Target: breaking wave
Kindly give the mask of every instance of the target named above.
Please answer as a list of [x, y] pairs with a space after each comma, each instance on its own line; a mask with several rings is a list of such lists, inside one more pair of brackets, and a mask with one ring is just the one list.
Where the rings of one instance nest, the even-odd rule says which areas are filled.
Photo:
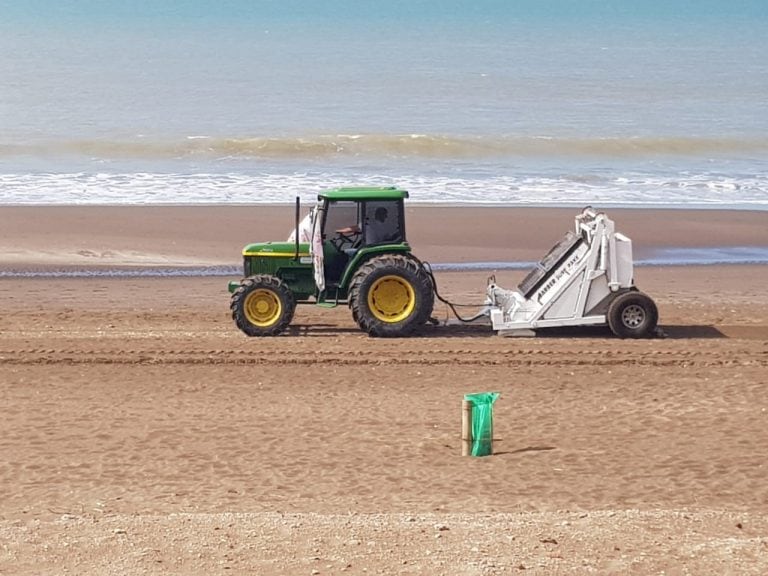
[[463, 137], [417, 134], [391, 135], [379, 134], [276, 137], [229, 138], [193, 136], [175, 140], [153, 140], [141, 137], [128, 140], [105, 140], [91, 139], [34, 143], [0, 143], [0, 157], [19, 156], [51, 156], [65, 154], [110, 159], [136, 159], [163, 160], [196, 157], [207, 159], [235, 158], [292, 159], [348, 157], [483, 158], [542, 156], [595, 156], [638, 157], [658, 155], [694, 155], [762, 154], [768, 152], [768, 139], [669, 137], [584, 138], [538, 137]]

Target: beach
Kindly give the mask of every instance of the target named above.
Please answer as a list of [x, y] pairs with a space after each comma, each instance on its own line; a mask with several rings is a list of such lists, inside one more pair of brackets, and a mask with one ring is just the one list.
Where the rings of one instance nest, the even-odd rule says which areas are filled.
[[[371, 1], [67, 2], [6, 2], [0, 21], [0, 417], [0, 575], [420, 574], [473, 575], [509, 574], [768, 575], [768, 491], [766, 480], [768, 340], [768, 40], [766, 0], [724, 2], [375, 2]], [[431, 267], [439, 293], [467, 318], [482, 309], [489, 281], [512, 291], [572, 226], [584, 206], [606, 211], [633, 243], [635, 284], [655, 301], [661, 318], [658, 338], [622, 341], [603, 327], [540, 331], [533, 337], [502, 337], [481, 322], [466, 325], [438, 300], [430, 323], [406, 339], [378, 339], [361, 332], [346, 305], [329, 308], [301, 304], [283, 335], [248, 339], [232, 321], [228, 283], [241, 277], [245, 244], [286, 239], [320, 192], [347, 186], [408, 189], [405, 233], [415, 255]], [[475, 392], [496, 392], [493, 456], [461, 457], [462, 399]]]
[[[486, 326], [450, 324], [448, 307], [438, 302], [434, 314], [441, 322], [405, 339], [374, 339], [359, 331], [347, 308], [299, 307], [287, 334], [251, 340], [237, 330], [230, 316], [226, 282], [236, 276], [82, 276], [93, 272], [240, 266], [242, 246], [253, 241], [287, 239], [294, 218], [292, 206], [3, 206], [0, 217], [0, 401], [0, 574], [509, 574], [763, 574], [768, 572], [768, 488], [766, 476], [768, 341], [767, 265], [637, 266], [635, 283], [657, 302], [664, 339], [622, 340], [601, 329], [542, 334], [534, 338], [503, 338]], [[407, 207], [407, 235], [416, 255], [432, 263], [535, 262], [572, 226], [575, 209], [425, 206]], [[766, 211], [616, 209], [607, 212], [633, 241], [636, 258], [652, 258], [655, 251], [672, 248], [768, 247]], [[494, 456], [484, 458], [461, 457], [461, 403], [464, 393], [500, 391], [494, 410]], [[490, 271], [436, 271], [441, 296], [479, 309]], [[496, 270], [497, 284], [513, 290], [527, 271]]]

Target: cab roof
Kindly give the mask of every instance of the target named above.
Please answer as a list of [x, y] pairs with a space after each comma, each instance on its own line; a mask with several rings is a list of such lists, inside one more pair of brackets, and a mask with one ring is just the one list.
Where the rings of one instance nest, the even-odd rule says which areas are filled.
[[409, 194], [408, 191], [394, 187], [342, 187], [321, 192], [318, 196], [319, 199], [358, 201], [383, 200], [394, 200], [408, 198]]

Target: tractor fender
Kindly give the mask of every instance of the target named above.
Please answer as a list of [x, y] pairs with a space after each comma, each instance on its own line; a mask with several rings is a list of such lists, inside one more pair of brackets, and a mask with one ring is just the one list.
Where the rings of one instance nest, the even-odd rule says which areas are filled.
[[412, 248], [405, 244], [399, 243], [397, 244], [385, 244], [362, 248], [356, 252], [347, 265], [341, 278], [339, 284], [339, 288], [346, 290], [348, 287], [352, 277], [358, 268], [366, 261], [375, 256], [386, 253], [399, 254], [410, 254]]

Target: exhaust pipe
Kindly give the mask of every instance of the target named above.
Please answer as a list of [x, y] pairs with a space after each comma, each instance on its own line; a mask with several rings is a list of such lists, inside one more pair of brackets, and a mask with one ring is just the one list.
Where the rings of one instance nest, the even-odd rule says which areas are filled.
[[294, 261], [299, 261], [299, 245], [300, 241], [299, 236], [300, 210], [300, 198], [297, 194], [295, 205], [295, 224], [294, 228], [295, 234], [295, 248]]

